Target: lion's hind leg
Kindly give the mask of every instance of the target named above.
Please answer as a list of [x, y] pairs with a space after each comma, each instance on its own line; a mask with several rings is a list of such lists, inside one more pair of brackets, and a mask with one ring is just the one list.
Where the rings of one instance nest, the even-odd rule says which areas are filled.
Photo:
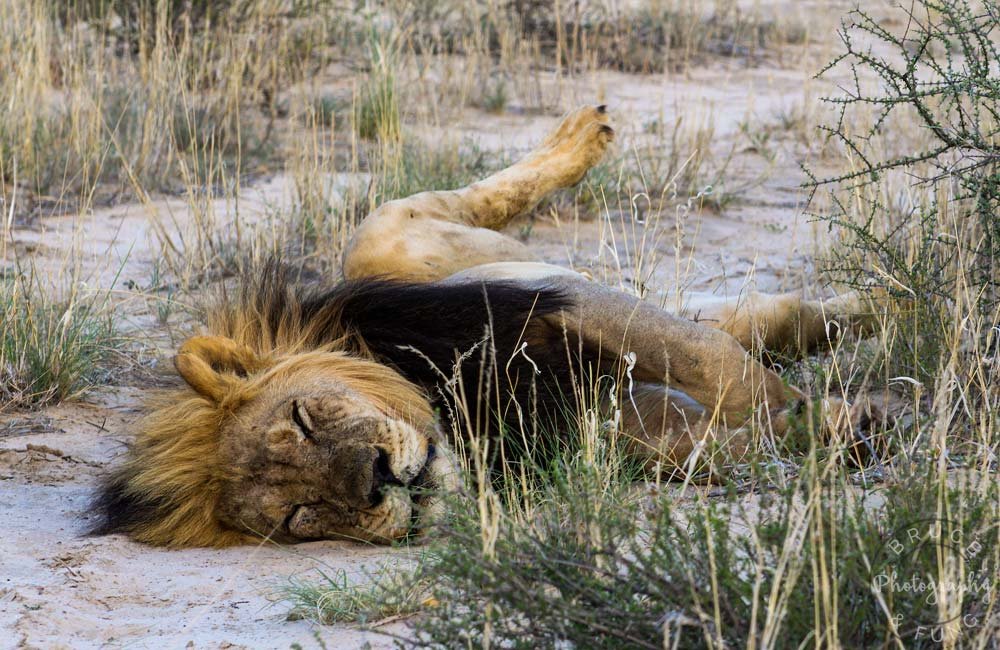
[[773, 294], [750, 292], [735, 298], [722, 298], [710, 295], [692, 294], [680, 314], [700, 323], [729, 333], [747, 350], [756, 349], [794, 356], [812, 351], [822, 344], [839, 339], [843, 332], [851, 331], [857, 335], [866, 335], [876, 328], [885, 306], [879, 296], [851, 291], [826, 300], [806, 300], [797, 293]]
[[466, 204], [471, 225], [492, 229], [502, 228], [513, 218], [531, 209], [552, 192], [575, 184], [602, 158], [614, 135], [604, 106], [583, 106], [567, 114], [556, 128], [543, 141], [541, 145], [515, 164], [456, 192]]
[[415, 281], [437, 281], [469, 267], [498, 262], [525, 262], [535, 260], [537, 256], [518, 240], [497, 231], [507, 225], [511, 219], [530, 210], [553, 191], [576, 183], [603, 155], [614, 135], [603, 107], [585, 106], [571, 112], [540, 146], [517, 163], [467, 187], [450, 191], [427, 191], [383, 204], [358, 226], [346, 248], [343, 261], [343, 273], [349, 279], [378, 276]]

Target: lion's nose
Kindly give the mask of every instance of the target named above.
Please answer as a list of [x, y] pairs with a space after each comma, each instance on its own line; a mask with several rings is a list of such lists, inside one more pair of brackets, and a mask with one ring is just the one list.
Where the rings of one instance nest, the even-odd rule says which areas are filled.
[[378, 505], [384, 499], [384, 490], [387, 486], [394, 485], [404, 486], [402, 481], [392, 473], [389, 454], [384, 449], [378, 448], [374, 464], [372, 476], [372, 487], [369, 498], [372, 506]]

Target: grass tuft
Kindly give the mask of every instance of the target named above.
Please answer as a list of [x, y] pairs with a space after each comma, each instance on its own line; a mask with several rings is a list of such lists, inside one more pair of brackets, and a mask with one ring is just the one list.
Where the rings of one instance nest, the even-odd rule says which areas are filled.
[[369, 44], [369, 56], [372, 68], [360, 91], [355, 114], [355, 130], [362, 139], [394, 143], [402, 139], [402, 126], [400, 102], [397, 86], [395, 69], [398, 64], [398, 57], [394, 49], [395, 45], [384, 40], [373, 33]]
[[109, 365], [116, 355], [121, 343], [107, 293], [89, 294], [81, 287], [74, 286], [67, 297], [53, 300], [33, 273], [0, 280], [0, 352], [0, 407], [35, 408], [74, 397], [106, 379], [110, 372]]
[[283, 598], [292, 605], [287, 618], [293, 620], [305, 619], [324, 624], [349, 623], [372, 624], [391, 617], [399, 617], [417, 613], [424, 607], [433, 604], [428, 591], [428, 585], [418, 579], [412, 570], [388, 564], [381, 567], [365, 578], [352, 580], [344, 569], [331, 573], [319, 571], [319, 580], [295, 579], [280, 589]]
[[[933, 471], [920, 466], [874, 490], [853, 489], [844, 476], [825, 476], [808, 470], [788, 487], [746, 496], [731, 490], [720, 496], [678, 500], [675, 490], [666, 487], [651, 496], [625, 485], [609, 490], [599, 473], [578, 464], [564, 474], [548, 477], [535, 496], [540, 505], [525, 520], [503, 512], [485, 547], [483, 523], [475, 507], [458, 510], [420, 570], [422, 579], [432, 582], [435, 607], [427, 609], [414, 625], [413, 641], [434, 646], [454, 644], [523, 647], [716, 647], [752, 643], [761, 647], [798, 648], [819, 636], [846, 647], [873, 647], [887, 644], [918, 648], [939, 646], [941, 637], [988, 640], [1000, 629], [996, 611], [1000, 533], [992, 517], [1000, 496], [995, 482], [971, 482], [942, 490]], [[928, 585], [948, 585], [947, 599]]]

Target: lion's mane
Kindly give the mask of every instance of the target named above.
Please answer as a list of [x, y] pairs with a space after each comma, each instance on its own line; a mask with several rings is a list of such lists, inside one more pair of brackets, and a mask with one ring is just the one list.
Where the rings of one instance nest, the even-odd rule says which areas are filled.
[[[532, 403], [534, 409], [556, 414], [562, 407], [557, 398], [574, 373], [565, 347], [554, 343], [562, 334], [539, 319], [567, 307], [569, 300], [554, 289], [529, 289], [505, 282], [486, 282], [415, 284], [381, 280], [345, 282], [331, 287], [306, 282], [281, 264], [268, 263], [260, 272], [243, 277], [235, 292], [224, 293], [207, 314], [208, 333], [229, 338], [251, 353], [245, 364], [252, 378], [295, 366], [288, 361], [304, 355], [324, 355], [325, 362], [335, 364], [337, 375], [374, 402], [409, 419], [431, 419], [438, 408], [450, 430], [486, 426], [497, 417], [523, 420], [519, 405]], [[92, 508], [96, 518], [92, 534], [127, 532], [139, 541], [166, 546], [228, 546], [245, 540], [246, 534], [223, 527], [214, 518], [220, 491], [229, 470], [218, 459], [219, 430], [229, 414], [255, 395], [253, 380], [217, 405], [185, 385], [150, 400], [147, 415], [140, 421], [129, 458], [105, 479]]]

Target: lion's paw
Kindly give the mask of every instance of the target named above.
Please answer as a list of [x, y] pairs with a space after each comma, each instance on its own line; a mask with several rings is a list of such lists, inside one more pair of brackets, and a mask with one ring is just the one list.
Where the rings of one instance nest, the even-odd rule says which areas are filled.
[[574, 145], [574, 141], [580, 140], [581, 133], [591, 125], [598, 124], [608, 126], [608, 134], [614, 134], [609, 125], [609, 118], [605, 105], [596, 106], [584, 105], [570, 112], [564, 117], [556, 129], [548, 135], [542, 144], [543, 147], [555, 149], [568, 145], [571, 149]]
[[558, 127], [547, 137], [538, 151], [542, 156], [567, 170], [567, 184], [574, 184], [593, 166], [602, 158], [609, 145], [614, 140], [614, 129], [610, 126], [606, 106], [585, 106], [578, 108], [566, 115]]
[[887, 417], [877, 406], [863, 398], [852, 404], [838, 398], [827, 398], [822, 403], [824, 436], [832, 445], [843, 448], [847, 460], [856, 466], [865, 466], [882, 459], [887, 453], [887, 442], [883, 433], [886, 427]]

